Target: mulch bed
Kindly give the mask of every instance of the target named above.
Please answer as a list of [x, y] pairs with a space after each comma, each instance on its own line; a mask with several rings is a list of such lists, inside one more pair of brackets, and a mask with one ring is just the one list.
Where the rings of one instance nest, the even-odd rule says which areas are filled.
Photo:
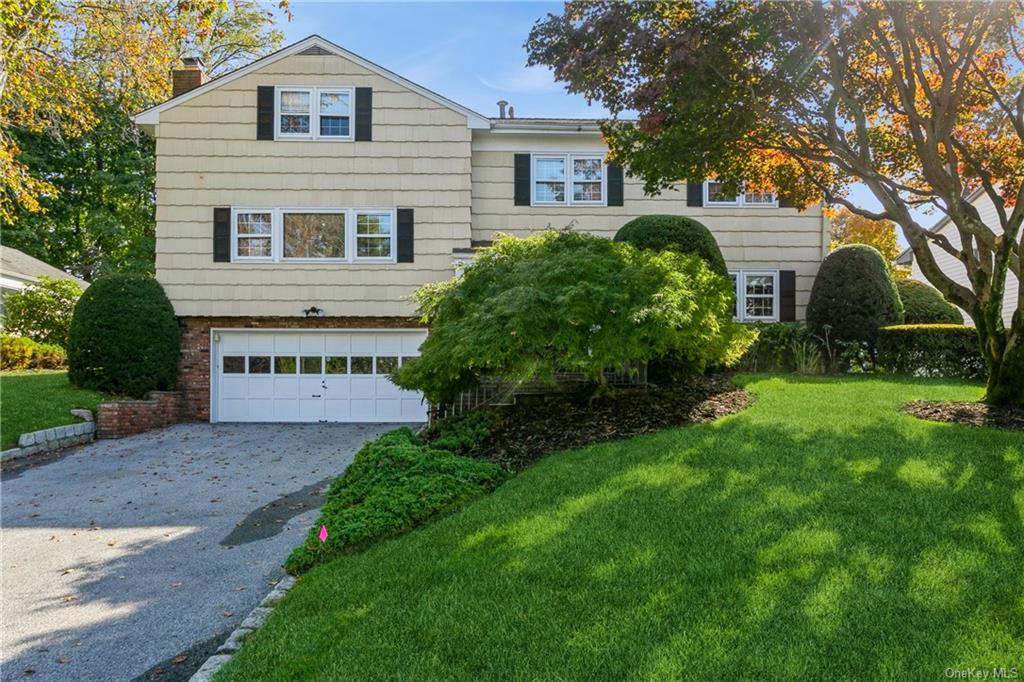
[[984, 426], [1016, 431], [1024, 431], [1024, 409], [1020, 408], [992, 406], [975, 402], [929, 401], [919, 400], [908, 403], [904, 407], [905, 411], [913, 416], [926, 420], [976, 426]]
[[497, 425], [477, 455], [513, 469], [520, 469], [555, 451], [581, 447], [595, 443], [621, 439], [688, 424], [708, 422], [741, 411], [751, 403], [752, 397], [745, 391], [735, 386], [727, 374], [702, 377], [683, 383], [643, 388], [618, 388], [610, 395], [591, 400], [586, 397], [562, 394], [543, 397], [521, 397], [516, 405], [499, 408]]

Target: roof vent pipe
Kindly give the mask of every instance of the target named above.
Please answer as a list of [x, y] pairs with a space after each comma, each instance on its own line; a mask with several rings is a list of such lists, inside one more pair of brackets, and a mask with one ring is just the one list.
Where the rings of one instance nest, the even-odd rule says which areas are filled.
[[496, 103], [499, 109], [499, 119], [506, 119], [506, 107], [508, 106], [508, 102], [505, 100], [500, 100]]
[[509, 106], [508, 111], [508, 118], [512, 120], [515, 116], [514, 112], [514, 108], [511, 106]]

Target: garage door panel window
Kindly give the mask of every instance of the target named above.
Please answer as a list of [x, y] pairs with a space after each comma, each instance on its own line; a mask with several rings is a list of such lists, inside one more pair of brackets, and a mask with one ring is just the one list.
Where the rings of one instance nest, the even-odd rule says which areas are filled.
[[245, 374], [245, 356], [225, 356], [223, 359], [223, 370], [225, 374]]
[[348, 374], [348, 356], [330, 356], [326, 358], [326, 374]]
[[395, 208], [238, 208], [232, 210], [232, 260], [239, 262], [265, 261], [270, 262], [396, 262], [396, 227]]
[[302, 356], [300, 360], [300, 372], [303, 374], [322, 374], [322, 358], [319, 356]]
[[399, 360], [397, 356], [380, 356], [376, 358], [376, 374], [392, 374], [397, 371], [399, 364]]
[[248, 374], [270, 374], [271, 363], [270, 360], [270, 356], [249, 356], [248, 361]]
[[364, 375], [371, 375], [373, 372], [373, 356], [353, 356], [351, 359], [351, 374]]
[[297, 369], [296, 357], [291, 356], [276, 356], [274, 360], [274, 374], [295, 374]]

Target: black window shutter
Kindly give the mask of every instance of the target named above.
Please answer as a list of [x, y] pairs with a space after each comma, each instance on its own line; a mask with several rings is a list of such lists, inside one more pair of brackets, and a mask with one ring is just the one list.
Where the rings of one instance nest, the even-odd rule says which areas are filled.
[[414, 262], [414, 209], [408, 208], [399, 208], [397, 211], [397, 262], [404, 263]]
[[213, 262], [231, 262], [231, 208], [213, 208]]
[[697, 183], [687, 182], [687, 207], [699, 207], [703, 206], [703, 183]]
[[357, 141], [372, 141], [372, 87], [357, 87], [355, 94], [355, 126], [354, 139]]
[[783, 270], [779, 272], [779, 300], [780, 304], [779, 317], [780, 321], [785, 322], [789, 322], [796, 321], [796, 312], [795, 271], [789, 270]]
[[529, 206], [531, 202], [531, 154], [515, 154], [514, 165], [514, 205], [519, 206]]
[[786, 197], [782, 196], [778, 196], [778, 206], [781, 208], [794, 208], [795, 206], [791, 200]]
[[623, 168], [618, 165], [609, 165], [607, 168], [607, 206], [624, 206], [624, 177]]
[[274, 106], [275, 90], [274, 86], [257, 86], [257, 119], [256, 140], [274, 140]]

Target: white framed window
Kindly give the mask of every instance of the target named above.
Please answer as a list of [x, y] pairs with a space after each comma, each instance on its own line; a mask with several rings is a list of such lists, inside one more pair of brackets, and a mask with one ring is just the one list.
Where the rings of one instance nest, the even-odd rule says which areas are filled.
[[325, 87], [277, 86], [275, 93], [275, 139], [321, 140], [336, 140], [349, 141], [355, 138], [351, 111], [354, 107], [354, 89], [350, 87]]
[[733, 312], [734, 319], [745, 322], [764, 321], [777, 321], [779, 317], [779, 280], [778, 271], [732, 271], [729, 275], [735, 289], [736, 299]]
[[336, 262], [340, 263], [369, 262], [396, 262], [396, 210], [389, 208], [237, 208], [232, 210], [232, 262]]
[[606, 166], [602, 154], [533, 154], [531, 162], [532, 190], [532, 205], [591, 205], [600, 206], [606, 204]]
[[395, 253], [395, 218], [393, 212], [387, 211], [355, 210], [355, 260], [392, 260]]
[[704, 205], [710, 207], [751, 207], [774, 208], [778, 207], [777, 197], [774, 193], [746, 191], [742, 184], [738, 193], [725, 193], [723, 184], [716, 181], [705, 181], [704, 186]]

